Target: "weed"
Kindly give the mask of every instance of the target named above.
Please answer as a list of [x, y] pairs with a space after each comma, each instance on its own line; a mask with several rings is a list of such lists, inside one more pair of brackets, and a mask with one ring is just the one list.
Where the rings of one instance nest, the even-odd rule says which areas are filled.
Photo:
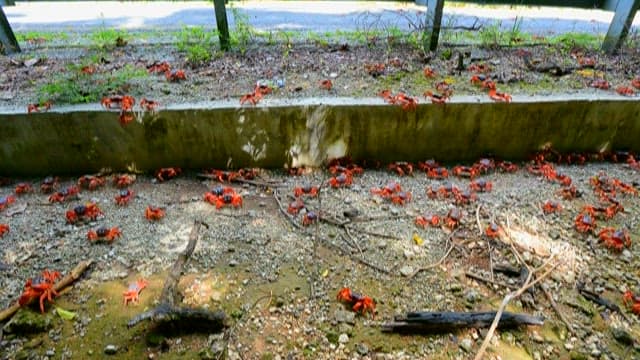
[[110, 28], [103, 27], [99, 29], [90, 33], [89, 37], [93, 47], [99, 49], [110, 49], [117, 46], [125, 46], [130, 36], [125, 30], [118, 30]]
[[209, 31], [200, 26], [194, 26], [192, 27], [184, 27], [178, 34], [178, 38], [177, 47], [179, 51], [187, 54], [187, 61], [194, 65], [200, 64], [211, 60], [212, 54], [210, 50], [213, 46], [213, 38], [217, 35], [217, 31]]
[[553, 45], [559, 45], [564, 51], [568, 51], [574, 48], [595, 49], [599, 47], [603, 39], [603, 36], [586, 33], [566, 33], [560, 35], [548, 38], [548, 42]]
[[16, 39], [20, 42], [37, 43], [45, 42], [49, 42], [54, 40], [58, 40], [65, 41], [69, 39], [69, 35], [64, 32], [52, 32], [30, 31], [25, 32], [15, 32]]
[[232, 46], [238, 47], [239, 51], [243, 54], [246, 52], [249, 45], [255, 33], [255, 29], [250, 25], [249, 20], [249, 16], [246, 14], [241, 12], [237, 7], [231, 6], [230, 8], [234, 19], [235, 25], [234, 31], [230, 32], [230, 41]]
[[111, 93], [123, 93], [130, 88], [130, 80], [148, 76], [147, 71], [143, 69], [136, 68], [132, 65], [127, 65], [121, 69], [109, 74], [97, 74], [91, 75], [82, 73], [80, 70], [84, 65], [70, 64], [65, 72], [57, 73], [50, 82], [39, 87], [37, 91], [39, 102], [50, 100], [55, 102], [72, 104], [94, 102]]
[[481, 46], [488, 48], [497, 48], [502, 42], [502, 36], [503, 34], [500, 29], [501, 25], [501, 21], [497, 21], [492, 24], [482, 27], [479, 32], [480, 42], [481, 40]]

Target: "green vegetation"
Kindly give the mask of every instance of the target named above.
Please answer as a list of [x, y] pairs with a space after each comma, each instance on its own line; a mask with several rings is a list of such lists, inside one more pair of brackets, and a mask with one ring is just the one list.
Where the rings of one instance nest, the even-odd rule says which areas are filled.
[[96, 48], [100, 50], [107, 50], [116, 47], [120, 47], [126, 45], [130, 37], [127, 32], [123, 30], [119, 30], [103, 27], [97, 30], [90, 33], [89, 38], [92, 44], [92, 47]]
[[58, 40], [65, 41], [69, 39], [69, 35], [64, 32], [49, 32], [31, 31], [23, 32], [17, 31], [15, 33], [16, 39], [20, 42], [36, 43], [45, 42], [50, 42], [54, 40]]
[[68, 68], [66, 72], [54, 75], [50, 82], [37, 89], [39, 103], [49, 100], [56, 102], [68, 103], [72, 104], [94, 102], [111, 93], [116, 93], [129, 92], [129, 88], [131, 84], [131, 80], [148, 76], [147, 70], [136, 68], [132, 65], [128, 65], [110, 74], [87, 74], [81, 71], [85, 65], [71, 64]]
[[599, 48], [604, 38], [603, 36], [589, 33], [577, 33], [567, 33], [548, 38], [547, 41], [552, 45], [560, 45], [563, 49], [568, 51], [573, 48], [595, 49]]
[[235, 24], [235, 28], [230, 33], [230, 42], [232, 47], [236, 47], [243, 54], [247, 51], [252, 39], [256, 33], [256, 31], [253, 26], [249, 22], [249, 18], [247, 14], [243, 13], [237, 8], [233, 6], [230, 6], [231, 11]]
[[209, 31], [200, 26], [194, 26], [192, 27], [184, 27], [178, 34], [178, 39], [177, 46], [178, 50], [187, 54], [187, 61], [193, 65], [197, 65], [211, 60], [212, 56], [212, 50], [214, 46], [214, 38], [218, 35], [217, 31]]

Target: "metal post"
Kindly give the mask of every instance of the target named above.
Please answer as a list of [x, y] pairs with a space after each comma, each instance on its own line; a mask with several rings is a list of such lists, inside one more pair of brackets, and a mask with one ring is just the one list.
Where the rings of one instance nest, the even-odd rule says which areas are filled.
[[224, 51], [228, 51], [230, 48], [230, 38], [227, 17], [225, 5], [225, 0], [214, 0], [214, 4], [215, 12], [217, 27], [219, 34], [219, 38], [221, 49]]
[[425, 30], [423, 36], [423, 47], [424, 51], [432, 51], [436, 50], [438, 42], [443, 10], [444, 0], [427, 0], [427, 8], [425, 25]]
[[615, 14], [610, 25], [602, 46], [602, 50], [607, 53], [611, 54], [617, 51], [625, 40], [637, 11], [640, 7], [640, 0], [618, 0], [615, 10]]
[[7, 55], [21, 51], [18, 43], [13, 32], [4, 12], [0, 5], [0, 53]]

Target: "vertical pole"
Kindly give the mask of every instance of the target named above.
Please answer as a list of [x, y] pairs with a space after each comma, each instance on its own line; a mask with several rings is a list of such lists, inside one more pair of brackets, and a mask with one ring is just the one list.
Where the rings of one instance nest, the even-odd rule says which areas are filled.
[[423, 36], [423, 47], [424, 51], [434, 51], [437, 47], [443, 11], [444, 0], [427, 0], [426, 24]]
[[219, 34], [219, 38], [221, 49], [224, 51], [228, 51], [230, 48], [230, 38], [226, 11], [225, 4], [225, 0], [214, 0], [215, 15], [216, 19], [217, 27]]
[[1, 6], [0, 7], [0, 53], [7, 55], [13, 53], [20, 52], [20, 48], [18, 43], [13, 32], [5, 14]]
[[602, 50], [608, 54], [612, 54], [618, 50], [624, 41], [629, 31], [636, 13], [640, 7], [640, 0], [618, 0], [615, 10], [614, 18], [612, 20], [602, 46]]

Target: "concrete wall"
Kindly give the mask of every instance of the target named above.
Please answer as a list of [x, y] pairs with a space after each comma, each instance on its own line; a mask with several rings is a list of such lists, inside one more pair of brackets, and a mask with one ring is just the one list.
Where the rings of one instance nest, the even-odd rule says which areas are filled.
[[420, 105], [416, 112], [406, 112], [396, 106], [381, 104], [381, 99], [368, 99], [355, 104], [337, 101], [332, 104], [289, 104], [239, 108], [236, 104], [225, 106], [196, 106], [189, 109], [167, 109], [140, 117], [141, 122], [133, 122], [123, 127], [119, 124], [117, 112], [78, 108], [60, 109], [56, 112], [29, 114], [0, 114], [0, 176], [29, 176], [55, 174], [80, 174], [94, 172], [106, 167], [121, 171], [133, 164], [140, 170], [151, 171], [161, 167], [178, 166], [189, 169], [240, 167], [255, 167], [280, 168], [286, 164], [319, 166], [328, 158], [349, 154], [356, 160], [378, 160], [384, 163], [396, 160], [416, 161], [431, 158], [447, 162], [472, 161], [481, 156], [489, 155], [512, 160], [524, 159], [546, 143], [561, 151], [595, 151], [613, 149], [640, 151], [640, 102], [625, 100], [566, 100], [504, 104], [460, 102], [441, 105]]

